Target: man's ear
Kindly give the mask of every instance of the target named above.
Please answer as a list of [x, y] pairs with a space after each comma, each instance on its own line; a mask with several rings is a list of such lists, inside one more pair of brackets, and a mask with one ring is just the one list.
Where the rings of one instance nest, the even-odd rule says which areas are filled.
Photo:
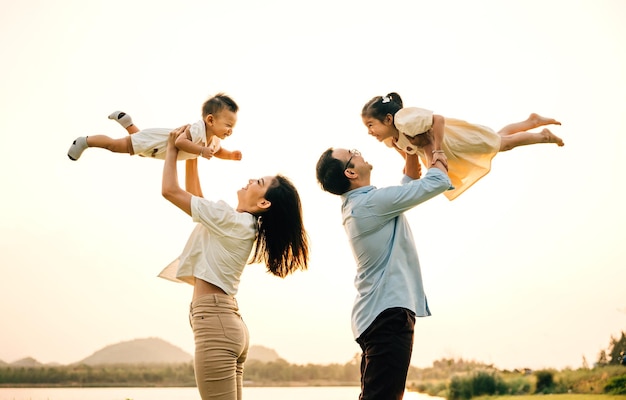
[[257, 205], [259, 208], [264, 210], [269, 208], [271, 206], [271, 202], [264, 198], [257, 202]]
[[358, 174], [351, 168], [349, 168], [344, 171], [344, 175], [349, 179], [354, 179], [358, 177]]

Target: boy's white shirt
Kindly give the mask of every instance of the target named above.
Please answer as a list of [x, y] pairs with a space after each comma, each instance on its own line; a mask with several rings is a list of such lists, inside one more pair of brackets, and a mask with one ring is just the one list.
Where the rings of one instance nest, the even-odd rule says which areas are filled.
[[214, 153], [218, 151], [221, 147], [220, 140], [217, 136], [213, 135], [210, 141], [207, 140], [207, 135], [206, 128], [204, 120], [200, 120], [190, 126], [190, 134], [192, 138], [192, 142], [200, 144], [201, 143], [210, 149]]

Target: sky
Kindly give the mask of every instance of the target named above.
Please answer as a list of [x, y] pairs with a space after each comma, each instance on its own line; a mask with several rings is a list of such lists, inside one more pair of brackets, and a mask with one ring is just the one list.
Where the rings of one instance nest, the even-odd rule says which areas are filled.
[[500, 129], [535, 112], [562, 122], [551, 130], [565, 140], [565, 147], [539, 143], [496, 155], [490, 173], [453, 202], [441, 195], [407, 212], [414, 233], [432, 316], [417, 320], [412, 365], [423, 368], [442, 358], [473, 360], [503, 368], [577, 368], [593, 362], [626, 327], [626, 267], [624, 192], [620, 179], [626, 138], [626, 5], [623, 1], [519, 0], [367, 1], [154, 1], [2, 0], [0, 19], [0, 133], [5, 144], [0, 160], [3, 199], [0, 209], [0, 360], [10, 363], [29, 356], [43, 363], [75, 363], [105, 346], [138, 338], [159, 337], [193, 354], [193, 338], [187, 315], [193, 287], [157, 278], [159, 271], [179, 255], [194, 225], [189, 217], [161, 197], [162, 162], [89, 148], [76, 163], [65, 156], [75, 137], [96, 134], [123, 137], [127, 132], [106, 117], [116, 109], [129, 113], [139, 128], [174, 127], [199, 120], [201, 104], [214, 93], [226, 92], [241, 106], [233, 135], [222, 142], [224, 148], [243, 151], [242, 161], [199, 160], [199, 169], [204, 197], [236, 204], [236, 192], [250, 178], [283, 173], [299, 188], [311, 247], [310, 269], [282, 279], [270, 276], [260, 264], [245, 269], [237, 298], [253, 344], [272, 348], [289, 363], [348, 363], [360, 350], [350, 331], [350, 312], [354, 296], [354, 261], [341, 224], [339, 198], [322, 191], [315, 180], [315, 162], [328, 147], [357, 148], [374, 167], [371, 183], [379, 187], [401, 182], [401, 157], [367, 134], [359, 113], [370, 97], [398, 91], [406, 105], [430, 109], [438, 114]]

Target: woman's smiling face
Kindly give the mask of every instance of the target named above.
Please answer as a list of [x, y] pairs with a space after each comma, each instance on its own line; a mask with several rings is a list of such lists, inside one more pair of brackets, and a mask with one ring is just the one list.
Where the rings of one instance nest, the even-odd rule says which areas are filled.
[[266, 176], [258, 179], [249, 179], [248, 184], [240, 189], [237, 193], [238, 199], [238, 204], [237, 211], [244, 212], [248, 212], [252, 214], [257, 214], [262, 210], [267, 208], [271, 205], [270, 202], [265, 199], [266, 191], [275, 183], [275, 177], [271, 176]]

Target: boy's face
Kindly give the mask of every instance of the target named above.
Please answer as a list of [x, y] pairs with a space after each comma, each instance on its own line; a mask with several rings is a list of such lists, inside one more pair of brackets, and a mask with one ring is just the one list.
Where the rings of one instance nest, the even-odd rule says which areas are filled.
[[229, 110], [223, 110], [215, 114], [210, 114], [205, 118], [205, 122], [210, 133], [214, 134], [216, 136], [221, 139], [223, 139], [231, 135], [237, 121], [237, 114]]
[[384, 121], [381, 121], [375, 118], [371, 117], [363, 117], [362, 120], [368, 131], [368, 134], [374, 137], [379, 141], [382, 141], [390, 137], [392, 137], [395, 130], [395, 126], [393, 126], [393, 118], [388, 114]]

